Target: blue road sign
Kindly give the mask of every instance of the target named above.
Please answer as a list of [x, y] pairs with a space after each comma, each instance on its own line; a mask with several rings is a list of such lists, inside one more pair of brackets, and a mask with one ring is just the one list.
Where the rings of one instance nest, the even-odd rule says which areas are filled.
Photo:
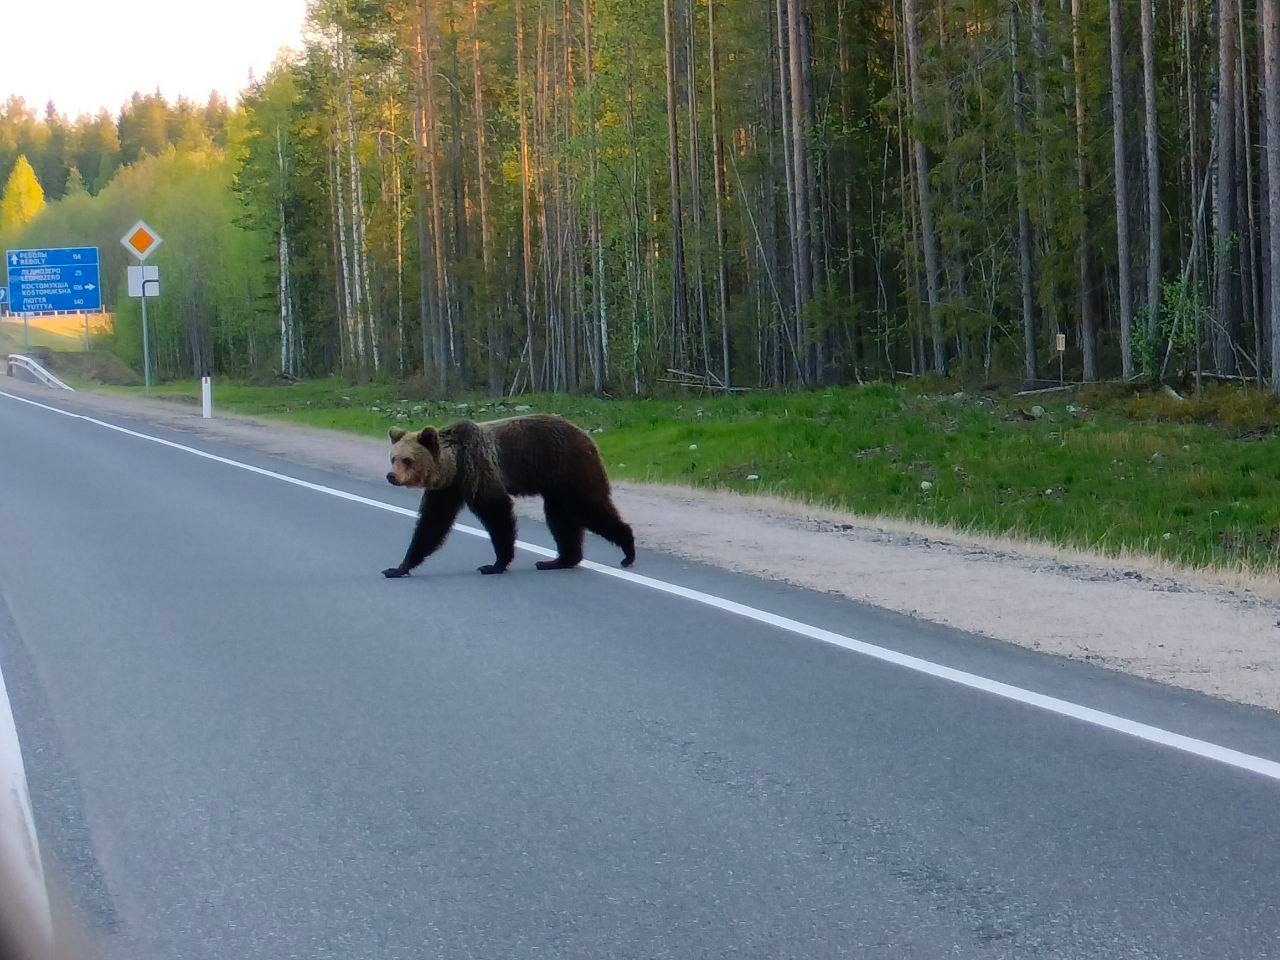
[[8, 273], [9, 309], [14, 313], [32, 313], [58, 311], [98, 311], [102, 307], [98, 248], [81, 248], [18, 250], [5, 252], [5, 261]]

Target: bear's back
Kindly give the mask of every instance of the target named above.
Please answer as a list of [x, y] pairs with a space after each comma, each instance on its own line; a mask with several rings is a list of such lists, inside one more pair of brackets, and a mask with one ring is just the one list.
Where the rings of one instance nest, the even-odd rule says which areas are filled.
[[514, 496], [558, 495], [575, 496], [584, 486], [596, 487], [604, 473], [595, 445], [586, 433], [565, 419], [549, 415], [530, 415], [483, 423], [480, 428], [492, 439], [499, 471], [507, 491]]

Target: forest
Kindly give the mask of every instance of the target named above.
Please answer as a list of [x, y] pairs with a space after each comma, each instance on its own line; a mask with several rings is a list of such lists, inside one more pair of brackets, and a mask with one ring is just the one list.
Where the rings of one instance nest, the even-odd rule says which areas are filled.
[[116, 113], [70, 119], [11, 98], [0, 110], [0, 241], [7, 247], [96, 243], [103, 249], [105, 290], [119, 317], [110, 347], [133, 365], [141, 356], [135, 303], [123, 295], [122, 231], [142, 216], [165, 237], [154, 349], [160, 375], [341, 376], [360, 381], [415, 378], [427, 394], [548, 392], [647, 395], [681, 386], [717, 391], [889, 380], [934, 373], [983, 382], [1037, 383], [1050, 380], [1245, 381], [1280, 389], [1280, 5], [1262, 0], [642, 0], [314, 0], [302, 50], [286, 52], [232, 104], [215, 95], [204, 105], [138, 93]]

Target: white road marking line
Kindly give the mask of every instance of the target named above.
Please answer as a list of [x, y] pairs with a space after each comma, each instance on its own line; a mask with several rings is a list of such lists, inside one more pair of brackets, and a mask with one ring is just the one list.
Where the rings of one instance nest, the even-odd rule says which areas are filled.
[[[586, 560], [582, 566], [595, 572], [716, 609], [813, 640], [836, 646], [860, 655], [1149, 742], [1280, 781], [1280, 762], [1249, 754], [1051, 696], [929, 661], [697, 590]], [[418, 512], [216, 455], [202, 450], [0, 391], [0, 396], [111, 430], [299, 487], [404, 516], [416, 517]], [[544, 557], [555, 557], [555, 551], [519, 540], [517, 548]], [[454, 530], [487, 539], [487, 533], [482, 529], [456, 523]]]

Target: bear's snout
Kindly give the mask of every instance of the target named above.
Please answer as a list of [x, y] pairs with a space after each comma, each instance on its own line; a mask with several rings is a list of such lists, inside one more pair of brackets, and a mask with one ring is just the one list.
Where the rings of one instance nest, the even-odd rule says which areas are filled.
[[386, 480], [392, 485], [398, 486], [399, 484], [393, 473], [389, 472], [386, 475]]

